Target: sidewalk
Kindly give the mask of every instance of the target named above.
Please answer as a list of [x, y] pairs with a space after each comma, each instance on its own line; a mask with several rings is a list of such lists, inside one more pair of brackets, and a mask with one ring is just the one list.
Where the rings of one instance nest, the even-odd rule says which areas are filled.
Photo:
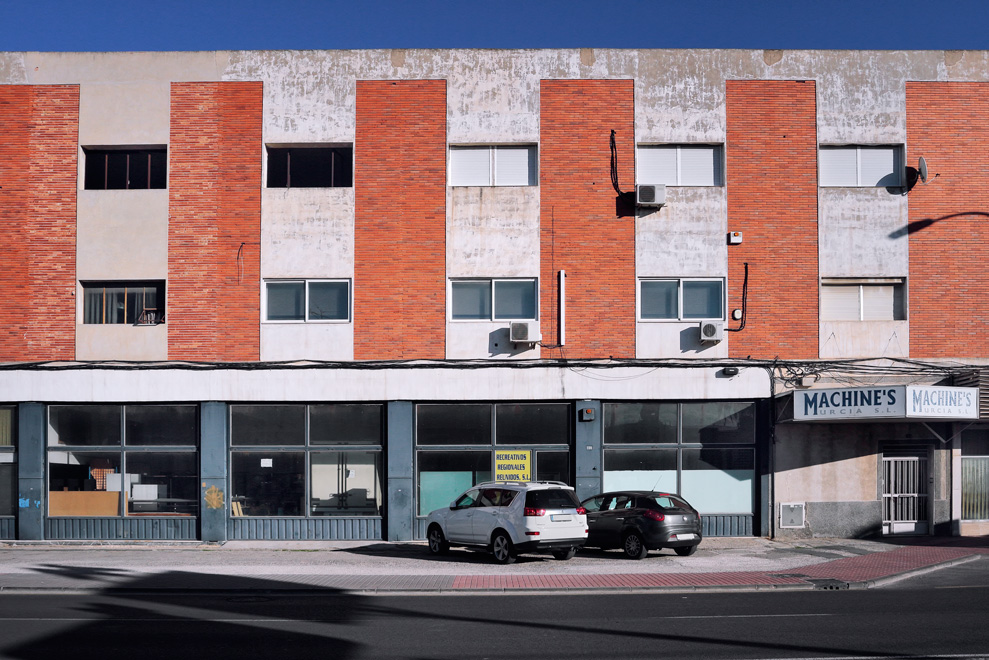
[[680, 558], [670, 551], [651, 552], [645, 560], [632, 561], [618, 553], [583, 549], [573, 560], [561, 561], [542, 555], [522, 555], [514, 565], [497, 566], [487, 554], [455, 550], [442, 557], [431, 556], [423, 542], [395, 543], [376, 541], [275, 542], [232, 541], [222, 545], [191, 543], [0, 542], [0, 593], [112, 593], [141, 591], [319, 593], [324, 592], [465, 594], [483, 592], [521, 593], [566, 592], [697, 591], [868, 588], [941, 567], [978, 559], [989, 553], [989, 538], [923, 538], [891, 542], [840, 539], [772, 540], [760, 538], [706, 538], [694, 556]]

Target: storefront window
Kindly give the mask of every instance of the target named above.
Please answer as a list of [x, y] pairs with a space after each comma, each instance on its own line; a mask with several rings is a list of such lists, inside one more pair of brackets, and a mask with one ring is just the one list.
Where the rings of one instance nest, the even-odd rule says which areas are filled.
[[706, 449], [686, 448], [682, 450], [683, 461], [680, 493], [700, 512], [714, 512], [726, 514], [751, 514], [753, 510], [754, 482], [754, 451], [750, 449]]
[[15, 428], [14, 422], [15, 416], [13, 407], [0, 407], [0, 516], [14, 516], [17, 486], [16, 479], [16, 468], [14, 448]]
[[[261, 405], [234, 405], [230, 406], [232, 451], [231, 460], [231, 509], [234, 517], [325, 516], [378, 516], [382, 514], [381, 446], [384, 429], [382, 404], [328, 404]], [[299, 450], [285, 451], [280, 447], [300, 445]], [[340, 446], [341, 450], [333, 451], [333, 446]]]
[[605, 430], [604, 441], [607, 444], [636, 444], [677, 443], [677, 403], [604, 403]]
[[481, 482], [494, 479], [495, 446], [501, 452], [517, 450], [528, 458], [522, 461], [527, 470], [496, 478], [527, 478], [534, 480], [551, 480], [571, 484], [570, 444], [572, 407], [566, 403], [507, 403], [421, 404], [416, 406], [416, 422], [418, 515], [426, 516], [433, 510], [445, 507], [466, 489]]
[[464, 451], [454, 452], [420, 451], [418, 457], [419, 515], [425, 516], [435, 509], [446, 507], [467, 488], [482, 482], [491, 480], [491, 466], [492, 456], [490, 451]]
[[962, 520], [982, 521], [989, 520], [989, 431], [980, 429], [963, 431], [961, 446], [962, 490], [962, 511], [961, 516]]
[[302, 516], [305, 510], [305, 452], [234, 452], [231, 463], [232, 501], [240, 504], [239, 510], [246, 516]]
[[567, 444], [570, 435], [569, 424], [570, 405], [566, 404], [517, 404], [496, 404], [496, 444], [519, 446], [541, 444]]
[[604, 453], [604, 474], [603, 491], [628, 490], [653, 490], [677, 492], [677, 451], [673, 449], [657, 449], [655, 450], [610, 450]]
[[79, 405], [49, 406], [48, 451], [48, 512], [50, 516], [194, 516], [198, 514], [198, 408], [192, 405]]
[[234, 405], [230, 407], [231, 433], [231, 444], [235, 446], [296, 446], [305, 444], [306, 434], [306, 405]]
[[735, 444], [755, 442], [756, 408], [754, 403], [746, 402], [703, 402], [705, 403], [682, 403], [682, 442], [686, 444], [692, 443], [709, 444]]
[[634, 489], [666, 491], [681, 494], [703, 514], [752, 514], [754, 509], [755, 485], [755, 450], [757, 407], [755, 403], [742, 401], [707, 401], [694, 403], [650, 402], [604, 403], [604, 490]]
[[316, 516], [339, 515], [380, 515], [379, 506], [382, 496], [380, 453], [355, 451], [340, 452], [315, 452], [311, 454], [310, 463], [311, 513]]
[[421, 445], [490, 445], [492, 436], [491, 411], [491, 404], [422, 404], [417, 406], [417, 443]]

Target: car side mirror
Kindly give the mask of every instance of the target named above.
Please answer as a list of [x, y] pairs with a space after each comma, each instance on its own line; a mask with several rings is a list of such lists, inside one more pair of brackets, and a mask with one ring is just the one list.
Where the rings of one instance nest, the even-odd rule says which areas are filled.
[[449, 506], [450, 509], [452, 510], [456, 510], [457, 508], [457, 506], [456, 501], [452, 501]]

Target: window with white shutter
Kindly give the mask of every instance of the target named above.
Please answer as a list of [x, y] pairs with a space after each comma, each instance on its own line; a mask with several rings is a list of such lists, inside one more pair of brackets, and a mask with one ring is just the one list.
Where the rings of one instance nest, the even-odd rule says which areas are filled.
[[905, 320], [904, 291], [904, 278], [869, 278], [863, 279], [841, 278], [828, 278], [822, 280], [821, 293], [821, 319], [827, 321], [872, 321]]
[[537, 148], [534, 144], [523, 146], [454, 146], [450, 148], [449, 186], [531, 186], [537, 184], [536, 167]]
[[720, 145], [639, 145], [636, 156], [637, 184], [663, 184], [671, 186], [722, 186], [722, 150]]
[[819, 171], [820, 187], [898, 187], [902, 185], [902, 149], [898, 146], [874, 146], [848, 145], [846, 146], [821, 146], [819, 152]]

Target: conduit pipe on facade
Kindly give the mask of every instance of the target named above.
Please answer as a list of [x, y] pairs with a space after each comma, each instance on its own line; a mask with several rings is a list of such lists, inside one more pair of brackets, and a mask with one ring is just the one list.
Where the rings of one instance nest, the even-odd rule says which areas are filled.
[[565, 270], [561, 269], [559, 272], [559, 280], [558, 293], [559, 297], [558, 308], [559, 312], [558, 327], [558, 343], [560, 347], [565, 346], [565, 285], [566, 277]]

